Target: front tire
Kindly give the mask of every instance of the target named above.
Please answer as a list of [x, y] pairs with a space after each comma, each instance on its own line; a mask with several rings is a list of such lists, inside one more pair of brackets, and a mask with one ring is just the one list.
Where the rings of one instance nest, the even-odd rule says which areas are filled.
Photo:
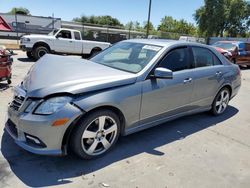
[[26, 54], [29, 59], [34, 59], [34, 57], [31, 51], [27, 51]]
[[211, 111], [213, 115], [220, 115], [224, 113], [228, 106], [228, 105], [230, 98], [230, 92], [228, 88], [225, 87], [221, 89], [216, 96], [213, 102]]
[[91, 159], [103, 155], [113, 147], [117, 141], [120, 133], [120, 121], [117, 115], [113, 111], [107, 110], [99, 110], [87, 115], [78, 122], [79, 123], [76, 127], [71, 136], [70, 145], [71, 149], [80, 157], [84, 159]]
[[39, 59], [46, 54], [49, 53], [49, 49], [47, 47], [43, 46], [39, 46], [35, 47], [35, 48], [32, 52], [33, 55], [35, 60], [38, 60]]

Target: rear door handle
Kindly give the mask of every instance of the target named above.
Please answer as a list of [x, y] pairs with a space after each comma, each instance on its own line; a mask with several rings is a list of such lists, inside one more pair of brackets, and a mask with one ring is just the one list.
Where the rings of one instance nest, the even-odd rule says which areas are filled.
[[184, 84], [192, 82], [192, 78], [187, 78], [183, 80], [183, 82]]

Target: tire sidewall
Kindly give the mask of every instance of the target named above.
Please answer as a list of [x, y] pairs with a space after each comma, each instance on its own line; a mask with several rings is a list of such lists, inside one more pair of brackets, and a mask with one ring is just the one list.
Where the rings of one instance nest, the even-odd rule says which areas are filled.
[[[70, 139], [70, 147], [74, 152], [76, 154], [80, 157], [84, 159], [88, 159], [97, 158], [104, 155], [113, 148], [117, 141], [119, 137], [120, 133], [120, 127], [121, 127], [119, 118], [113, 111], [107, 110], [99, 110], [94, 112], [93, 112], [90, 114], [81, 118], [76, 124]], [[85, 152], [82, 148], [82, 135], [86, 128], [92, 121], [101, 116], [109, 116], [115, 120], [117, 125], [117, 132], [116, 137], [110, 148], [103, 153], [102, 153], [99, 155], [90, 155]]]
[[36, 60], [40, 59], [39, 54], [41, 50], [42, 52], [42, 50], [47, 52], [48, 53], [49, 53], [49, 49], [47, 47], [43, 46], [39, 46], [35, 48], [34, 51], [35, 52], [32, 52], [33, 55]]

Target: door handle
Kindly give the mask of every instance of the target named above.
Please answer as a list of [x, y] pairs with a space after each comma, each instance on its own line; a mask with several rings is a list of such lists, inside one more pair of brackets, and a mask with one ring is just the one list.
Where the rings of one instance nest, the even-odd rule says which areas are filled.
[[192, 78], [187, 78], [183, 80], [183, 82], [184, 84], [192, 82]]

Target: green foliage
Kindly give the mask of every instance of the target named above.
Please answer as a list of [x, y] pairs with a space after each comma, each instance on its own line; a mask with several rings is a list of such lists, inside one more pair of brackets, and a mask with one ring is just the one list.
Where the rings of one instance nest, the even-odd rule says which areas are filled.
[[223, 37], [226, 34], [232, 37], [242, 36], [246, 36], [249, 31], [250, 21], [250, 5], [248, 1], [242, 0], [204, 0], [205, 5], [196, 10], [194, 17], [199, 28], [200, 33], [207, 37], [214, 36], [219, 36]]
[[92, 24], [103, 25], [116, 26], [123, 27], [123, 23], [122, 25], [119, 20], [108, 15], [102, 16], [97, 16], [91, 15], [93, 16], [87, 16], [83, 15], [80, 17], [74, 18], [73, 21], [78, 22], [80, 22], [84, 24]]
[[160, 25], [158, 26], [158, 30], [165, 32], [181, 33], [182, 34], [195, 35], [197, 31], [196, 32], [196, 28], [193, 24], [189, 23], [183, 19], [179, 20], [177, 20], [170, 16], [164, 16], [166, 17], [162, 18]]
[[30, 11], [26, 8], [20, 7], [14, 7], [14, 9], [13, 7], [9, 13], [12, 14], [19, 14], [26, 15], [30, 15]]

